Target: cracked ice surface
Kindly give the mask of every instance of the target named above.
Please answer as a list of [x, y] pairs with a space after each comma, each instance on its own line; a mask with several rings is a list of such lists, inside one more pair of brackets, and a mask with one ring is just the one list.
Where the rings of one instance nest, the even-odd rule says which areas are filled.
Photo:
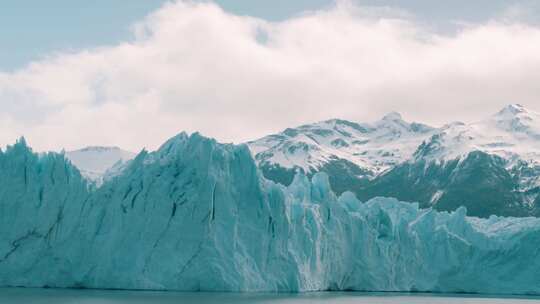
[[266, 291], [355, 290], [508, 293], [540, 293], [540, 254], [537, 248], [540, 241], [540, 219], [492, 217], [488, 219], [468, 218], [463, 208], [451, 213], [419, 209], [417, 205], [386, 198], [378, 198], [362, 203], [349, 191], [337, 198], [331, 191], [326, 174], [316, 174], [311, 181], [299, 174], [288, 188], [262, 179], [246, 146], [223, 145], [199, 135], [180, 134], [166, 143], [156, 152], [142, 152], [116, 177], [97, 189], [88, 186], [77, 170], [59, 154], [35, 155], [22, 140], [0, 154], [0, 285], [5, 286], [191, 290]]

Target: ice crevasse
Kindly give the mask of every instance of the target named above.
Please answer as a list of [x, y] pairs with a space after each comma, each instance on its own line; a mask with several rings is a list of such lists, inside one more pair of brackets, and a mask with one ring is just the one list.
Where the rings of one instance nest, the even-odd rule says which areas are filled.
[[155, 152], [142, 152], [119, 174], [98, 188], [90, 186], [62, 154], [36, 154], [21, 140], [0, 153], [0, 286], [103, 288], [202, 291], [308, 291], [331, 290], [464, 292], [528, 294], [540, 294], [540, 219], [492, 217], [488, 219], [467, 217], [465, 208], [449, 213], [419, 208], [417, 204], [382, 197], [360, 203], [350, 191], [338, 197], [331, 191], [326, 174], [318, 173], [310, 180], [299, 173], [288, 188], [262, 178], [247, 147], [221, 144], [197, 134], [189, 135], [183, 133], [171, 139]]

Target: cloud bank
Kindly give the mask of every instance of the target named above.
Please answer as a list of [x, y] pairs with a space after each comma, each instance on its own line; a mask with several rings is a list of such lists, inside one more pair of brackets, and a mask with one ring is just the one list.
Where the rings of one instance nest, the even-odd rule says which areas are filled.
[[183, 130], [198, 131], [226, 142], [243, 142], [290, 126], [337, 117], [359, 121], [371, 121], [390, 111], [400, 111], [406, 119], [422, 121], [437, 125], [459, 119], [469, 121], [481, 119], [509, 103], [519, 103], [540, 111], [540, 27], [515, 22], [494, 21], [482, 24], [464, 26], [452, 35], [435, 33], [405, 14], [389, 9], [372, 9], [341, 2], [326, 10], [306, 13], [281, 22], [271, 22], [247, 16], [231, 15], [212, 3], [177, 2], [167, 4], [133, 26], [133, 40], [74, 53], [58, 53], [11, 73], [0, 72], [0, 143], [7, 145], [23, 134], [37, 150], [75, 149], [86, 145], [115, 145], [134, 150], [144, 147], [153, 149], [168, 138]]

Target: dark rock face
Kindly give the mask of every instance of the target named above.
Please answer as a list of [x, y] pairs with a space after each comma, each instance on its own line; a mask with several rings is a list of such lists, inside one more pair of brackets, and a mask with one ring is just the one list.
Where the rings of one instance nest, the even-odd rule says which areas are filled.
[[[421, 208], [433, 208], [443, 211], [452, 211], [462, 206], [466, 207], [468, 215], [482, 217], [487, 217], [491, 215], [524, 217], [540, 215], [540, 190], [537, 186], [524, 190], [520, 189], [522, 180], [527, 177], [537, 177], [539, 168], [524, 166], [508, 170], [506, 161], [498, 156], [490, 155], [476, 150], [463, 158], [440, 163], [424, 160], [404, 163], [373, 179], [364, 178], [368, 173], [356, 165], [345, 160], [336, 160], [328, 162], [316, 171], [327, 173], [333, 190], [338, 194], [348, 190], [352, 191], [363, 201], [379, 196], [388, 197], [394, 197], [400, 200], [419, 202]], [[266, 178], [285, 185], [290, 184], [294, 175], [294, 170], [280, 167], [274, 164], [270, 167], [263, 167], [262, 172]]]

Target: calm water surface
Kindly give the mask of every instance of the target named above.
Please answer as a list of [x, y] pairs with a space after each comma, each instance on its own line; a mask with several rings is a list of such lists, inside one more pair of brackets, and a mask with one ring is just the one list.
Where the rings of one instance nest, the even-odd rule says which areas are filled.
[[33, 289], [8, 288], [0, 289], [0, 304], [51, 304], [69, 304], [73, 303], [88, 304], [121, 304], [134, 303], [155, 304], [159, 303], [169, 304], [173, 303], [204, 304], [217, 303], [221, 304], [244, 303], [265, 304], [263, 303], [280, 304], [326, 303], [347, 304], [357, 303], [362, 304], [440, 304], [465, 303], [469, 304], [486, 303], [493, 304], [540, 303], [540, 297], [491, 297], [485, 296], [444, 294], [439, 295], [427, 294], [374, 293], [336, 293], [332, 292], [297, 294], [247, 294], [225, 293], [186, 293], [164, 292], [132, 291], [86, 290]]

